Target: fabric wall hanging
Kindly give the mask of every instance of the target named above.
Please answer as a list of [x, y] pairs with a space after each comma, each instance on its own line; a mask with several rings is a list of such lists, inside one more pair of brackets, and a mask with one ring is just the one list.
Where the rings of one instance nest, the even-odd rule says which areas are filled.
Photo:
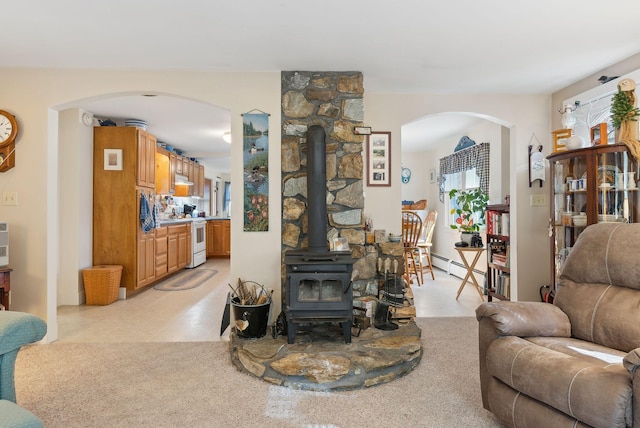
[[243, 146], [244, 206], [244, 231], [268, 231], [269, 219], [268, 201], [269, 193], [268, 183], [269, 173], [268, 163], [269, 135], [268, 122], [269, 114], [263, 112], [259, 113], [243, 113]]

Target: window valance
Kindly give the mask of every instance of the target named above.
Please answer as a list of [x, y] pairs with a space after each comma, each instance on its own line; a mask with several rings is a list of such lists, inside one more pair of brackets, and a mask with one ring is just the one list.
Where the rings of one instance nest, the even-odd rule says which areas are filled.
[[475, 168], [476, 172], [480, 180], [480, 187], [485, 193], [489, 194], [490, 164], [490, 143], [481, 143], [455, 153], [440, 159], [439, 174], [438, 180], [439, 188], [439, 200], [444, 203], [445, 185], [445, 175], [461, 172]]

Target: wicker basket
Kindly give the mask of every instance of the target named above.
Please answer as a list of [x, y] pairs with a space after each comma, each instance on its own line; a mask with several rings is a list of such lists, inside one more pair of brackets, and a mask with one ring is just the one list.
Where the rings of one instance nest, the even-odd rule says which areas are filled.
[[424, 199], [418, 201], [411, 204], [403, 204], [402, 209], [405, 210], [425, 210], [427, 205], [427, 201], [428, 200]]
[[123, 266], [119, 265], [100, 265], [82, 270], [87, 305], [108, 305], [118, 300], [118, 294]]

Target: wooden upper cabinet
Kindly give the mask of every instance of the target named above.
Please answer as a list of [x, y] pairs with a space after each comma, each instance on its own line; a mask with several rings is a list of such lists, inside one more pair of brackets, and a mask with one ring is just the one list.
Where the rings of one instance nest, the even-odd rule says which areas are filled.
[[156, 161], [155, 157], [156, 147], [156, 138], [152, 135], [139, 129], [137, 131], [137, 185], [143, 187], [155, 188], [155, 171]]
[[182, 157], [174, 154], [175, 156], [175, 174], [178, 174], [183, 175], [183, 166]]
[[196, 179], [194, 183], [198, 183], [196, 185], [197, 192], [195, 194], [201, 198], [204, 198], [205, 177], [204, 170], [204, 166], [200, 164], [195, 164], [197, 173], [196, 174]]
[[155, 188], [157, 194], [173, 194], [175, 191], [175, 171], [177, 155], [164, 149], [158, 148], [157, 147], [155, 155], [155, 163], [156, 183]]
[[175, 179], [177, 164], [177, 155], [173, 152], [169, 152], [170, 166], [169, 180], [170, 180], [169, 188], [171, 193], [175, 192]]

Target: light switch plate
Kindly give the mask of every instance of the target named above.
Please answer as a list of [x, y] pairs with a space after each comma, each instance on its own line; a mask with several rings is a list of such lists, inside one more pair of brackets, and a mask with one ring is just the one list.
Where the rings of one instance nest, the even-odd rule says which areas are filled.
[[17, 192], [13, 192], [5, 191], [2, 195], [2, 205], [9, 206], [9, 205], [13, 205], [13, 206], [17, 205]]
[[530, 206], [545, 206], [546, 204], [546, 198], [544, 194], [536, 194], [534, 195], [530, 195]]

